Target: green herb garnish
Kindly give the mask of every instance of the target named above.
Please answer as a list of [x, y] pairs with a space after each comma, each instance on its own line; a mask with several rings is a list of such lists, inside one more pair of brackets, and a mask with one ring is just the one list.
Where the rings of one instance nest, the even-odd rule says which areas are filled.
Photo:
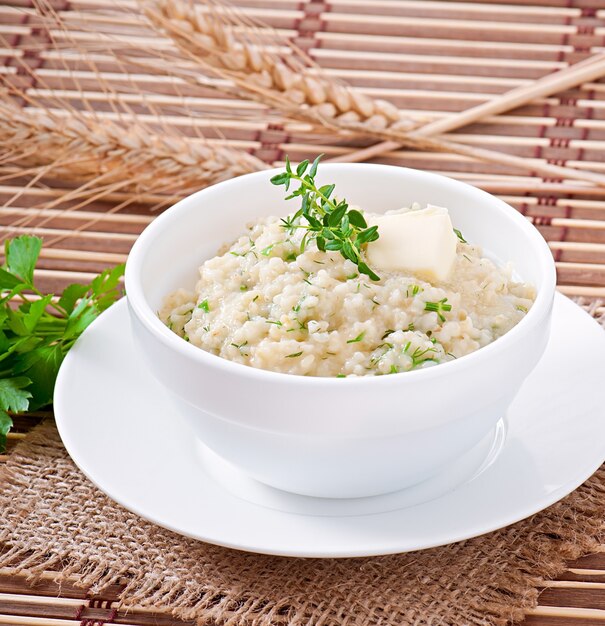
[[375, 352], [382, 349], [383, 351], [381, 354], [372, 356], [370, 360], [370, 365], [375, 365], [393, 348], [393, 344], [386, 342], [381, 344], [374, 348], [373, 352]]
[[299, 352], [287, 355], [286, 356], [285, 358], [295, 358], [300, 356], [304, 353], [301, 351]]
[[413, 369], [426, 362], [439, 362], [434, 358], [426, 355], [437, 352], [435, 348], [428, 348], [424, 349], [417, 347], [411, 356], [412, 362], [412, 369]]
[[466, 244], [467, 243], [468, 243], [464, 238], [460, 230], [454, 228], [453, 230], [456, 235], [461, 242]]
[[262, 255], [267, 256], [271, 253], [272, 249], [277, 245], [278, 245], [283, 242], [278, 242], [271, 244], [260, 251]]
[[406, 293], [406, 297], [413, 297], [417, 295], [419, 293], [423, 291], [422, 287], [416, 284], [412, 284], [407, 287]]
[[[286, 155], [286, 171], [272, 177], [271, 183], [279, 186], [283, 185], [287, 192], [292, 181], [298, 181], [301, 185], [286, 198], [302, 197], [301, 208], [292, 216], [282, 220], [282, 225], [290, 234], [299, 229], [306, 230], [301, 243], [301, 250], [304, 250], [309, 242], [314, 240], [320, 251], [338, 251], [344, 258], [353, 261], [360, 271], [376, 281], [381, 280], [367, 265], [362, 259], [361, 250], [362, 246], [379, 238], [376, 226], [369, 227], [361, 212], [350, 208], [345, 199], [339, 200], [331, 199], [335, 184], [325, 185], [319, 188], [315, 185], [315, 177], [319, 163], [323, 155], [319, 155], [311, 165], [308, 160], [304, 160], [294, 170]], [[306, 223], [302, 223], [303, 218]]]
[[103, 311], [121, 297], [122, 293], [119, 283], [124, 271], [124, 264], [104, 271], [88, 284], [70, 284], [58, 300], [51, 294], [43, 294], [34, 286], [34, 271], [42, 246], [41, 238], [24, 235], [5, 242], [5, 261], [0, 271], [0, 451], [4, 450], [8, 433], [14, 424], [10, 414], [36, 410], [51, 403], [57, 373], [65, 355], [88, 325]]
[[205, 312], [209, 312], [210, 311], [210, 307], [207, 298], [200, 303], [198, 304], [198, 308], [204, 310]]
[[425, 302], [425, 310], [428, 311], [436, 312], [441, 322], [445, 322], [446, 318], [444, 317], [443, 312], [451, 311], [452, 305], [447, 303], [447, 297], [437, 302]]
[[365, 335], [365, 331], [363, 331], [355, 338], [347, 341], [347, 345], [348, 344], [356, 343], [362, 341]]
[[336, 378], [346, 378], [346, 375], [342, 374], [338, 374], [337, 373]]

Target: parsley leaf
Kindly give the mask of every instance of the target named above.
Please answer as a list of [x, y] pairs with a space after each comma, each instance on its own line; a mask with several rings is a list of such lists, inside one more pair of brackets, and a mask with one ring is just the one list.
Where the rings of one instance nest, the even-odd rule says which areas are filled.
[[12, 418], [4, 411], [0, 409], [0, 450], [4, 450], [6, 445], [6, 437], [13, 425]]
[[70, 284], [64, 291], [58, 303], [61, 308], [68, 314], [72, 312], [79, 300], [85, 296], [89, 289], [89, 285], [77, 284]]
[[12, 289], [20, 285], [22, 281], [17, 277], [10, 273], [4, 269], [0, 268], [0, 289]]
[[21, 412], [27, 410], [31, 393], [25, 389], [32, 381], [26, 377], [16, 377], [14, 378], [8, 378], [0, 379], [0, 405], [3, 409], [17, 412]]
[[34, 350], [21, 355], [17, 359], [16, 371], [26, 373], [31, 382], [28, 390], [32, 396], [29, 402], [28, 410], [36, 410], [41, 407], [51, 404], [54, 388], [54, 384], [61, 364], [65, 355], [60, 345], [53, 345], [49, 346], [42, 346]]
[[6, 267], [10, 273], [18, 277], [28, 285], [33, 285], [33, 277], [34, 269], [42, 247], [42, 242], [41, 238], [24, 235], [5, 242], [5, 251]]
[[56, 377], [65, 355], [79, 336], [94, 319], [122, 295], [120, 280], [124, 271], [124, 265], [105, 270], [88, 285], [73, 284], [67, 287], [59, 300], [51, 294], [43, 294], [34, 286], [34, 271], [42, 246], [41, 238], [24, 235], [5, 242], [5, 264], [0, 270], [0, 452], [5, 448], [7, 436], [13, 425], [11, 414], [37, 409], [51, 404]]

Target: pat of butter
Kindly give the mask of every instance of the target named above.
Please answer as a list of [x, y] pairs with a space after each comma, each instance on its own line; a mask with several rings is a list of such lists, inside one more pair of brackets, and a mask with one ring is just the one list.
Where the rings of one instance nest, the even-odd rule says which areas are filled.
[[407, 211], [407, 212], [368, 218], [369, 224], [378, 226], [379, 239], [368, 244], [366, 254], [368, 265], [374, 269], [381, 269], [385, 271], [405, 271], [416, 274], [429, 281], [446, 281], [452, 269], [456, 255], [457, 240], [447, 208], [428, 205], [425, 209]]

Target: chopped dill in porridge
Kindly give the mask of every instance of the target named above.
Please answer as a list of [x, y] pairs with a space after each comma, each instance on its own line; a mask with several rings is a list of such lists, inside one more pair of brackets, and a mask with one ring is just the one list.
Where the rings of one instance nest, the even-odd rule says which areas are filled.
[[[515, 326], [532, 306], [536, 294], [533, 287], [513, 280], [511, 266], [501, 267], [482, 255], [481, 247], [467, 243], [457, 230], [448, 277], [428, 280], [426, 273], [368, 267], [366, 249], [376, 239], [358, 244], [358, 252], [345, 257], [341, 249], [320, 249], [307, 228], [286, 228], [288, 220], [272, 217], [258, 220], [239, 239], [202, 264], [194, 292], [180, 289], [166, 297], [159, 316], [173, 331], [192, 344], [221, 357], [253, 367], [298, 375], [338, 377], [392, 374], [430, 366], [460, 358], [494, 341]], [[380, 218], [356, 209], [365, 218], [360, 233]], [[391, 217], [413, 213], [409, 208], [387, 214]]]

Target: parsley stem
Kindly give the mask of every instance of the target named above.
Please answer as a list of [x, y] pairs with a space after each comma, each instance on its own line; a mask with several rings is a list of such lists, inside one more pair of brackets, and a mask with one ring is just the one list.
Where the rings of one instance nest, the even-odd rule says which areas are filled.
[[[64, 308], [59, 306], [58, 303], [54, 303], [51, 301], [48, 306], [52, 308], [62, 316], [67, 316], [68, 312]], [[28, 287], [34, 294], [40, 298], [44, 298], [44, 294], [37, 289], [34, 285], [29, 285]], [[22, 291], [19, 295], [28, 302], [32, 302], [25, 298]]]

